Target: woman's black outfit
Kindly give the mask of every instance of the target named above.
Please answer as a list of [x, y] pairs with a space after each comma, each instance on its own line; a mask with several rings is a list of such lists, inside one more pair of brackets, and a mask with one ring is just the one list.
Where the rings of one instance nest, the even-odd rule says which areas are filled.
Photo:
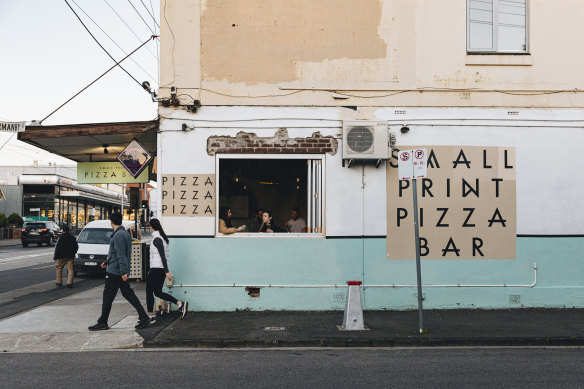
[[286, 231], [273, 222], [269, 222], [271, 223], [262, 223], [261, 228], [260, 226], [259, 232], [267, 232], [267, 230], [268, 228], [272, 230], [275, 233], [285, 232]]
[[[164, 244], [158, 232], [156, 230], [153, 234], [154, 238], [151, 245], [150, 266], [155, 266], [150, 268], [147, 278], [146, 291], [147, 312], [153, 312], [154, 304], [154, 296], [169, 302], [176, 304], [179, 303], [177, 299], [171, 295], [163, 292], [162, 290], [166, 276], [169, 271], [165, 251]], [[163, 267], [158, 267], [162, 264]]]

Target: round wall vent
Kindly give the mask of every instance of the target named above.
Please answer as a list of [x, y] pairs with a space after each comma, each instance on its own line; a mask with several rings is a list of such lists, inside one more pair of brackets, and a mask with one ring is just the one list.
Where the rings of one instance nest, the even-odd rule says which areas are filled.
[[361, 126], [352, 127], [348, 132], [347, 137], [347, 144], [349, 148], [353, 151], [358, 153], [362, 153], [366, 152], [372, 148], [373, 142], [373, 129], [370, 127]]

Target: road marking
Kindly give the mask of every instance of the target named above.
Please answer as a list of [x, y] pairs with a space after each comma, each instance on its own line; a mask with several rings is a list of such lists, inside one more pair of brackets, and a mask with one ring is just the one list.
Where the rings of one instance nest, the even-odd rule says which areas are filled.
[[43, 269], [51, 267], [55, 267], [55, 264], [51, 264], [51, 265], [40, 267], [34, 268], [31, 270], [36, 270]]
[[27, 259], [36, 257], [47, 256], [51, 254], [47, 253], [39, 253], [37, 254], [31, 254], [18, 256], [10, 258], [2, 259], [0, 259], [0, 263], [4, 263], [11, 262], [22, 259]]

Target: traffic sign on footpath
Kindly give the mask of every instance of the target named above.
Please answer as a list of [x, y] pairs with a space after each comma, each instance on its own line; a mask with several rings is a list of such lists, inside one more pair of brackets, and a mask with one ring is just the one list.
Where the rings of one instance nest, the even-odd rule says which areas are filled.
[[420, 178], [427, 178], [427, 153], [425, 148], [423, 149], [419, 149], [400, 151], [398, 155], [398, 164], [399, 180], [406, 180]]
[[400, 180], [408, 180], [412, 179], [412, 188], [414, 215], [414, 225], [416, 256], [417, 283], [418, 297], [419, 325], [419, 333], [424, 333], [422, 293], [420, 251], [418, 215], [417, 192], [416, 178], [427, 178], [427, 153], [425, 148], [419, 149], [400, 151], [398, 155], [398, 171]]

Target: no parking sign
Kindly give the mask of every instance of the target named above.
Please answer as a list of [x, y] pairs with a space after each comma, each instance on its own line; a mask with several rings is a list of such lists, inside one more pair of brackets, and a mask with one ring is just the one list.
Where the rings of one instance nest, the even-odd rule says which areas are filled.
[[400, 151], [398, 155], [398, 171], [400, 180], [405, 180], [421, 178], [427, 178], [427, 153], [425, 148], [423, 149], [419, 149]]

